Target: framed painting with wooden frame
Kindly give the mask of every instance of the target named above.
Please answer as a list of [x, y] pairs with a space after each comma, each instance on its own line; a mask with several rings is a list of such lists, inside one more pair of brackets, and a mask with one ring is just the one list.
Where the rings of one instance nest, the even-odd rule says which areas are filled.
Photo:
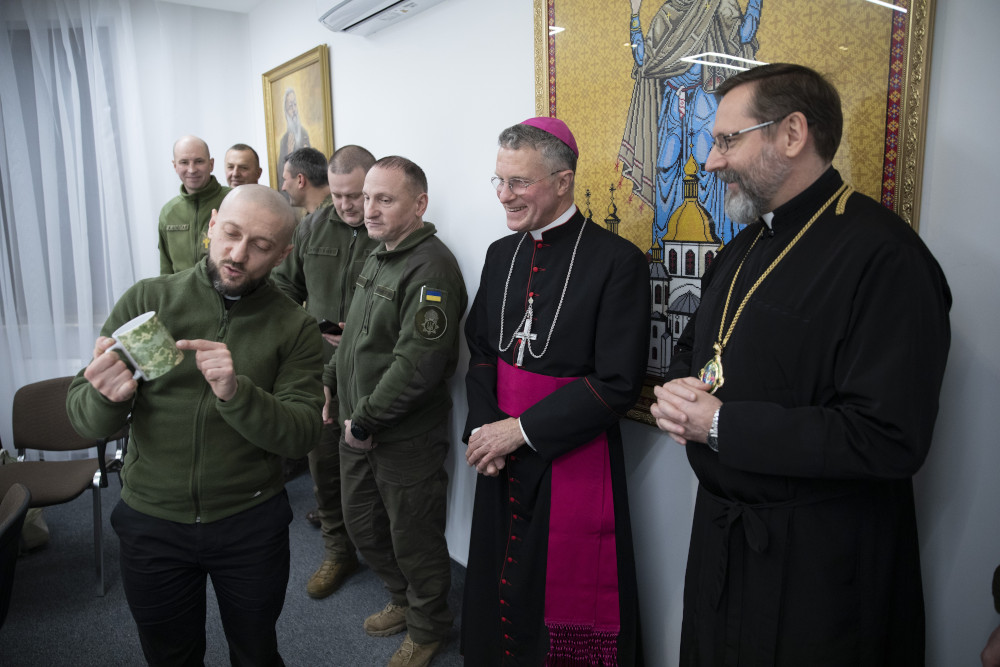
[[309, 145], [329, 156], [333, 151], [332, 99], [328, 49], [327, 45], [321, 45], [263, 74], [263, 83], [268, 162], [271, 188], [279, 189], [285, 159], [290, 152]]
[[[635, 243], [650, 259], [651, 319], [646, 387], [630, 418], [651, 424], [652, 387], [663, 382], [677, 338], [700, 301], [701, 262], [670, 261], [679, 251], [683, 259], [698, 244], [720, 248], [739, 230], [724, 212], [724, 185], [703, 169], [711, 144], [715, 107], [714, 88], [734, 72], [765, 62], [794, 62], [814, 68], [827, 76], [841, 94], [846, 127], [834, 165], [848, 183], [902, 216], [914, 229], [918, 226], [934, 0], [727, 0], [621, 0], [587, 4], [570, 0], [534, 0], [536, 114], [562, 118], [572, 128], [581, 151], [577, 171], [577, 204], [587, 217]], [[688, 200], [704, 222], [691, 238], [681, 235], [680, 211]]]

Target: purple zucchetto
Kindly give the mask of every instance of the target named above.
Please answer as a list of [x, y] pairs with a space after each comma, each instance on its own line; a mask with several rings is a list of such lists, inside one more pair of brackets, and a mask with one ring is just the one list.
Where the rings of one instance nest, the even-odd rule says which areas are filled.
[[526, 120], [521, 123], [527, 125], [540, 129], [556, 137], [569, 147], [578, 159], [579, 153], [575, 139], [565, 122], [557, 118], [551, 117], [534, 117]]

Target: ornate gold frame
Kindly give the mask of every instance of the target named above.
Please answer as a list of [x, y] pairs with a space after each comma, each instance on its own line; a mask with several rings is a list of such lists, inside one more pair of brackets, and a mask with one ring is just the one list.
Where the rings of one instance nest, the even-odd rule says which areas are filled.
[[281, 119], [284, 115], [284, 94], [281, 89], [294, 88], [303, 125], [315, 132], [317, 124], [321, 125], [319, 137], [309, 135], [309, 144], [327, 156], [334, 152], [331, 85], [328, 46], [321, 45], [263, 74], [262, 78], [264, 97], [267, 152], [271, 188], [280, 189], [280, 177], [283, 166], [278, 164], [280, 153], [279, 143], [282, 135], [275, 126], [275, 117]]
[[[857, 188], [891, 208], [914, 228], [918, 228], [927, 117], [927, 102], [935, 0], [895, 0], [895, 4], [907, 8], [906, 13], [885, 9], [892, 20], [868, 3], [842, 0], [814, 4], [812, 0], [762, 0], [761, 26], [770, 21], [766, 55], [761, 60], [811, 63], [818, 58], [840, 89], [862, 80], [881, 94], [865, 96], [862, 103], [845, 98], [845, 133], [842, 149], [834, 163], [848, 179], [861, 178], [859, 168], [852, 174], [853, 161], [864, 147], [869, 188]], [[609, 8], [566, 0], [534, 0], [536, 115], [558, 115], [573, 127], [582, 150], [577, 179], [578, 206], [598, 223], [614, 220], [614, 227], [646, 252], [649, 227], [652, 213], [631, 198], [631, 185], [618, 179], [609, 199], [608, 186], [616, 175], [613, 167], [618, 147], [614, 142], [620, 105], [607, 103], [632, 90], [619, 51], [622, 46], [628, 60], [630, 7], [628, 2], [608, 3]], [[652, 425], [648, 409], [655, 383], [651, 377], [631, 418]], [[639, 12], [643, 35], [665, 0], [643, 0]], [[877, 51], [890, 56], [889, 62], [877, 61], [886, 78], [874, 79], [861, 55]], [[887, 39], [865, 53], [863, 41], [855, 35], [878, 29]], [[807, 23], [818, 12], [858, 18], [847, 28], [826, 17]], [[817, 55], [811, 41], [845, 45]], [[551, 36], [550, 25], [566, 29]], [[736, 0], [745, 12], [747, 0]], [[860, 71], [844, 73], [853, 66]]]

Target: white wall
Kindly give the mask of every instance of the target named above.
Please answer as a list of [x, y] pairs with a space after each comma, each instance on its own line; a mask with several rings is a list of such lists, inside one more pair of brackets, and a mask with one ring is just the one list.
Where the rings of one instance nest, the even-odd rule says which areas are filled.
[[140, 75], [140, 94], [147, 106], [143, 109], [146, 140], [144, 148], [147, 161], [141, 168], [148, 170], [150, 198], [154, 205], [148, 220], [137, 221], [137, 273], [140, 278], [158, 275], [157, 224], [159, 209], [165, 202], [179, 194], [180, 181], [171, 164], [173, 143], [181, 136], [191, 134], [204, 138], [216, 163], [212, 174], [225, 186], [224, 153], [228, 147], [239, 142], [252, 143], [255, 128], [264, 123], [251, 113], [251, 107], [262, 115], [262, 103], [254, 97], [252, 83], [255, 72], [259, 82], [259, 72], [250, 58], [249, 19], [246, 14], [200, 9], [162, 2], [152, 3], [136, 2], [131, 5], [133, 29], [140, 48], [136, 65]]
[[[324, 42], [330, 49], [335, 145], [362, 144], [378, 157], [396, 153], [412, 159], [425, 170], [429, 183], [429, 206], [425, 219], [437, 225], [439, 235], [458, 258], [472, 301], [488, 243], [506, 233], [504, 217], [489, 184], [495, 166], [497, 133], [505, 127], [534, 115], [532, 6], [530, 0], [495, 4], [478, 0], [448, 0], [401, 23], [366, 38], [331, 32], [319, 23], [315, 0], [269, 0], [250, 14], [250, 40], [253, 44], [254, 146], [265, 146], [263, 90], [259, 75]], [[450, 495], [447, 537], [453, 558], [466, 563], [475, 475], [464, 462], [464, 447], [455, 446], [449, 459]], [[453, 439], [458, 443], [465, 416], [464, 375], [468, 354], [463, 342], [462, 357], [451, 390], [456, 403], [452, 416]]]
[[996, 204], [987, 196], [996, 192], [998, 140], [995, 109], [1000, 108], [1000, 92], [981, 64], [1000, 62], [1000, 44], [993, 33], [1000, 24], [1000, 4], [993, 0], [938, 1], [932, 57], [930, 104], [920, 232], [943, 267], [953, 291], [954, 303], [951, 315], [953, 337], [934, 444], [916, 483], [928, 626], [928, 665], [974, 665], [989, 633], [1000, 620], [992, 608], [989, 580], [1000, 559], [1000, 440], [997, 411], [1000, 406], [1000, 347], [996, 344], [1000, 311], [1000, 268], [996, 253], [1000, 236]]
[[[188, 27], [211, 53], [212, 66], [193, 72], [195, 79], [166, 82], [179, 96], [150, 116], [162, 128], [165, 144], [152, 153], [154, 167], [168, 185], [163, 200], [175, 193], [177, 181], [166, 159], [172, 139], [185, 132], [200, 133], [212, 146], [221, 180], [221, 151], [235, 141], [247, 141], [260, 150], [265, 146], [261, 74], [323, 42], [330, 46], [336, 145], [359, 142], [380, 156], [394, 152], [412, 158], [426, 169], [430, 183], [429, 218], [459, 259], [472, 297], [478, 285], [480, 266], [489, 242], [505, 233], [502, 213], [487, 183], [493, 169], [496, 135], [501, 128], [534, 114], [532, 0], [448, 0], [403, 23], [366, 38], [335, 34], [318, 24], [315, 0], [265, 0], [244, 23], [232, 14], [206, 24], [194, 20]], [[989, 600], [990, 574], [1000, 559], [1000, 490], [994, 479], [1000, 469], [996, 414], [1000, 399], [1000, 347], [994, 344], [1000, 309], [1000, 264], [989, 251], [998, 238], [995, 212], [986, 208], [1000, 142], [993, 112], [1000, 104], [995, 78], [983, 64], [1000, 61], [1000, 44], [988, 31], [1000, 24], [1000, 4], [992, 0], [939, 1], [935, 30], [921, 232], [943, 266], [955, 296], [952, 347], [935, 442], [929, 460], [916, 480], [928, 619], [928, 666], [974, 665], [985, 638], [999, 620]], [[624, 426], [647, 665], [677, 665], [682, 589], [695, 482], [680, 447], [670, 444], [650, 428], [628, 421]], [[453, 558], [466, 561], [474, 477], [461, 460], [462, 447], [456, 445], [452, 459], [448, 536]], [[455, 441], [465, 409], [460, 379], [453, 384]], [[188, 116], [184, 91], [192, 83], [204, 108]], [[157, 81], [150, 81], [150, 94], [162, 98]], [[185, 41], [168, 36], [166, 43]]]

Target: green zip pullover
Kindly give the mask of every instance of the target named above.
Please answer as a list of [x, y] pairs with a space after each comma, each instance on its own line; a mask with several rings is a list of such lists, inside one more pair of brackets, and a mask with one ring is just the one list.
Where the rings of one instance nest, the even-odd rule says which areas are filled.
[[188, 193], [184, 185], [180, 185], [180, 194], [169, 201], [161, 209], [158, 228], [161, 275], [176, 273], [193, 266], [207, 254], [208, 242], [207, 231], [212, 209], [218, 209], [225, 196], [232, 190], [228, 187], [220, 185], [213, 175], [207, 185], [194, 193]]
[[268, 281], [226, 309], [220, 294], [210, 285], [204, 259], [190, 271], [139, 281], [119, 299], [101, 332], [105, 337], [133, 317], [153, 309], [175, 339], [202, 339], [225, 342], [231, 353], [238, 384], [237, 394], [229, 401], [219, 401], [195, 364], [195, 353], [188, 351], [180, 365], [155, 380], [141, 381], [134, 400], [115, 404], [104, 397], [80, 373], [73, 379], [67, 400], [67, 411], [74, 426], [84, 437], [103, 437], [118, 431], [132, 412], [130, 435], [122, 476], [122, 498], [131, 508], [152, 516], [181, 523], [210, 522], [230, 516], [273, 497], [283, 489], [282, 457], [301, 458], [319, 441], [323, 403], [321, 345], [314, 319]]
[[438, 238], [433, 223], [426, 222], [391, 251], [381, 244], [368, 257], [357, 281], [344, 335], [335, 355], [324, 371], [323, 382], [339, 395], [340, 423], [349, 418], [366, 428], [379, 443], [403, 440], [426, 432], [446, 418], [452, 405], [447, 381], [453, 374], [457, 363], [461, 319], [467, 304], [467, 293], [460, 269], [452, 253]]
[[[328, 207], [318, 209], [300, 222], [293, 237], [293, 250], [279, 266], [272, 271], [272, 277], [277, 287], [297, 303], [305, 303], [306, 310], [318, 320], [326, 319], [335, 323], [345, 321], [354, 291], [354, 285], [368, 255], [379, 243], [369, 237], [364, 223], [354, 228], [340, 219], [331, 203]], [[324, 342], [324, 361], [329, 361], [335, 348]]]

